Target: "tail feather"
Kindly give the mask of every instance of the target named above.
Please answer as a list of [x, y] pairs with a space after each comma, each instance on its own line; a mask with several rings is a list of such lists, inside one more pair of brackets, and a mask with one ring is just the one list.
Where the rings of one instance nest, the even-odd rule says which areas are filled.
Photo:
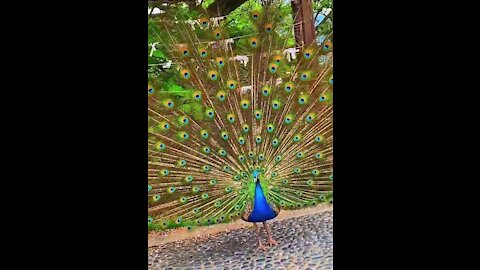
[[261, 169], [265, 179], [262, 184], [266, 198], [280, 208], [290, 208], [310, 206], [326, 200], [331, 196], [332, 182], [333, 127], [332, 122], [332, 88], [333, 82], [331, 58], [325, 63], [319, 63], [318, 56], [331, 52], [332, 43], [329, 39], [319, 46], [313, 44], [301, 51], [301, 56], [296, 59], [287, 59], [284, 53], [288, 41], [277, 34], [281, 22], [276, 5], [253, 11], [250, 15], [253, 27], [251, 34], [232, 41], [225, 26], [212, 27], [204, 12], [199, 19], [201, 28], [193, 29], [181, 22], [163, 21], [158, 23], [158, 28], [151, 28], [157, 40], [172, 62], [175, 79], [182, 87], [165, 90], [149, 87], [149, 152], [149, 225], [164, 228], [180, 226], [192, 227], [220, 222], [227, 222], [239, 218], [252, 198], [252, 180], [250, 174], [255, 167]]

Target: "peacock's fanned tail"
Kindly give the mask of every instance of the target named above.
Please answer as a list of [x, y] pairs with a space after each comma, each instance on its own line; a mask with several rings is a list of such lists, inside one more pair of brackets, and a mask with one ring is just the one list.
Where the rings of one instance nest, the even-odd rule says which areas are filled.
[[287, 42], [278, 36], [276, 30], [281, 21], [274, 4], [252, 11], [250, 15], [255, 34], [232, 41], [222, 26], [214, 26], [212, 21], [205, 15], [199, 16], [195, 29], [187, 22], [168, 20], [158, 21], [156, 35], [159, 41], [159, 46], [172, 62], [171, 68], [182, 87], [168, 89], [158, 89], [149, 85], [148, 110], [148, 164], [149, 226], [162, 229], [183, 226], [192, 228], [196, 226], [230, 221], [241, 217], [247, 206], [251, 208], [254, 186], [251, 173], [254, 168], [262, 171], [262, 186], [267, 200], [277, 208], [282, 209], [307, 207], [330, 199], [333, 184], [332, 157], [332, 89], [333, 85], [332, 64], [332, 40], [328, 38], [320, 45], [315, 44], [301, 48], [294, 60], [284, 54]]

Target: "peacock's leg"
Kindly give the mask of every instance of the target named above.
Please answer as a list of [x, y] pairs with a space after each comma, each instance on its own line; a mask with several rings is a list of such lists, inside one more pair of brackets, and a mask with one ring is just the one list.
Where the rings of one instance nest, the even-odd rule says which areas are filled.
[[273, 246], [277, 244], [277, 242], [276, 241], [272, 239], [271, 234], [271, 233], [270, 229], [265, 221], [263, 222], [264, 226], [265, 230], [266, 230], [268, 238], [268, 242], [270, 246]]
[[258, 227], [256, 223], [253, 223], [256, 231], [256, 237], [258, 242], [258, 246], [257, 250], [260, 249], [264, 251], [268, 248], [262, 244], [260, 236], [260, 227]]

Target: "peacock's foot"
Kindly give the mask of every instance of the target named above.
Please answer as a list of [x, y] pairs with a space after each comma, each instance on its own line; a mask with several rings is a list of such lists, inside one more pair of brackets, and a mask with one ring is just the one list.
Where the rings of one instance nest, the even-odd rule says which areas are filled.
[[273, 240], [274, 239], [270, 239], [269, 238], [268, 243], [270, 246], [274, 246], [278, 244], [277, 241]]
[[257, 248], [257, 250], [267, 251], [268, 249], [266, 246], [260, 243]]

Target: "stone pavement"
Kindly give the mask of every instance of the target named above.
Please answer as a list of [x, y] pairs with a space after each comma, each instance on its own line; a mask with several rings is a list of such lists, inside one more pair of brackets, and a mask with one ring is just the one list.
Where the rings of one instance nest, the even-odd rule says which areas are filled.
[[[333, 269], [333, 210], [279, 221], [268, 222], [274, 238], [279, 244], [264, 252], [258, 249], [253, 226], [199, 238], [194, 238], [165, 244], [155, 248], [149, 255], [149, 269], [155, 270], [166, 269], [266, 269], [303, 269]], [[262, 224], [262, 236], [264, 244], [267, 244], [265, 231]]]

